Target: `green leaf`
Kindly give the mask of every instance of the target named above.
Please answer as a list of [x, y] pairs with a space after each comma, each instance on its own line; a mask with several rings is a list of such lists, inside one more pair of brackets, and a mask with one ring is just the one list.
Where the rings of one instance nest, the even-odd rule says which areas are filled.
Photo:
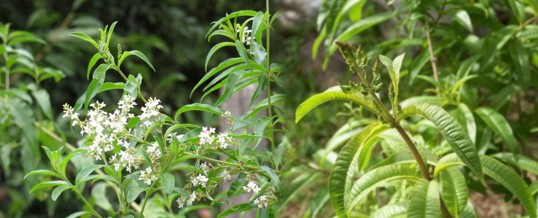
[[442, 108], [438, 106], [423, 103], [421, 104], [414, 104], [402, 110], [398, 120], [399, 120], [412, 115], [420, 115], [431, 121], [436, 127], [444, 138], [452, 148], [452, 149], [465, 164], [480, 178], [482, 177], [482, 169], [478, 155], [477, 149], [463, 128], [455, 118], [454, 118]]
[[398, 203], [394, 204], [391, 204], [384, 206], [376, 211], [375, 212], [375, 213], [371, 215], [371, 218], [393, 218], [399, 216], [403, 216], [404, 218], [406, 214], [408, 209], [408, 204], [404, 203]]
[[364, 107], [373, 113], [379, 116], [379, 113], [375, 106], [374, 102], [367, 97], [359, 93], [355, 93], [351, 94], [349, 93], [345, 93], [340, 90], [334, 91], [336, 90], [330, 90], [317, 94], [309, 98], [303, 102], [299, 105], [296, 111], [296, 123], [300, 121], [305, 115], [318, 106], [326, 102], [330, 101], [341, 100], [350, 101], [354, 103]]
[[498, 153], [493, 155], [494, 157], [499, 159], [503, 161], [504, 162], [508, 163], [517, 167], [520, 169], [527, 171], [533, 174], [538, 176], [538, 161], [535, 160], [530, 158], [523, 155], [510, 153], [502, 152], [504, 153]]
[[237, 45], [233, 42], [220, 42], [211, 48], [206, 57], [205, 66], [204, 64], [205, 68], [204, 68], [207, 72], [207, 67], [209, 62], [211, 58], [214, 54], [215, 53], [222, 48], [227, 47], [234, 47]]
[[190, 97], [192, 97], [192, 95], [197, 88], [207, 81], [207, 80], [223, 70], [235, 65], [242, 63], [243, 63], [243, 60], [240, 58], [230, 58], [220, 63], [217, 67], [213, 68], [206, 74], [200, 80], [195, 86], [192, 90], [190, 94]]
[[99, 46], [91, 37], [84, 33], [78, 32], [73, 32], [75, 33], [70, 33], [69, 35], [83, 40], [91, 43], [95, 48], [99, 50]]
[[473, 115], [469, 108], [468, 108], [466, 104], [462, 103], [460, 103], [459, 105], [458, 103], [458, 108], [463, 114], [465, 118], [466, 128], [468, 134], [470, 138], [473, 143], [476, 143], [476, 123]]
[[47, 91], [43, 89], [39, 89], [39, 90], [32, 91], [32, 94], [37, 102], [39, 107], [46, 116], [47, 118], [52, 120], [53, 116], [50, 100], [50, 97]]
[[40, 183], [36, 185], [31, 188], [30, 193], [32, 193], [40, 189], [44, 188], [57, 186], [64, 185], [68, 185], [68, 183], [62, 180], [52, 180], [54, 181], [49, 181], [41, 183]]
[[466, 206], [468, 199], [468, 193], [467, 186], [465, 178], [461, 172], [455, 167], [450, 167], [445, 170], [441, 171], [440, 176], [441, 183], [442, 189], [441, 194], [447, 208], [452, 215], [457, 216], [462, 213]]
[[173, 175], [169, 173], [166, 173], [161, 175], [161, 180], [163, 187], [166, 192], [166, 193], [171, 194], [175, 186], [175, 179]]
[[60, 175], [55, 172], [49, 170], [45, 170], [41, 169], [40, 170], [36, 170], [32, 171], [25, 175], [23, 179], [25, 179], [29, 176], [36, 175], [44, 175], [51, 176], [55, 177], [60, 178]]
[[144, 192], [144, 188], [138, 187], [135, 187], [127, 189], [127, 194], [126, 199], [128, 203], [130, 203], [136, 200], [139, 195], [143, 192]]
[[473, 32], [473, 26], [471, 20], [468, 13], [464, 10], [458, 10], [455, 15], [456, 16], [453, 16], [456, 22], [462, 26], [470, 32]]
[[407, 217], [410, 218], [437, 218], [442, 217], [440, 207], [439, 190], [438, 185], [436, 181], [428, 181], [425, 179], [420, 179], [416, 184], [412, 192], [412, 196], [408, 210]]
[[356, 181], [351, 189], [348, 194], [348, 199], [345, 203], [348, 214], [360, 200], [365, 198], [371, 191], [375, 190], [378, 186], [383, 185], [387, 183], [392, 181], [401, 180], [416, 181], [421, 179], [420, 173], [417, 169], [415, 164], [399, 164], [395, 165], [390, 165], [377, 168], [367, 173], [362, 176]]
[[106, 192], [107, 184], [103, 182], [98, 182], [100, 183], [95, 184], [93, 188], [92, 189], [91, 194], [94, 199], [96, 205], [107, 211], [113, 210], [113, 208], [111, 204], [106, 196]]
[[127, 81], [126, 85], [125, 83], [124, 91], [128, 94], [133, 97], [136, 97], [138, 93], [138, 90], [140, 86], [142, 83], [142, 78], [141, 74], [138, 74], [136, 78], [132, 75], [129, 75]]
[[94, 171], [104, 166], [102, 165], [90, 165], [82, 170], [78, 173], [75, 180], [75, 184], [78, 186], [81, 182], [85, 181], [88, 176]]
[[[106, 75], [106, 71], [112, 66], [108, 64], [102, 64], [98, 66], [94, 72], [92, 81], [90, 83], [87, 89], [84, 101], [85, 109], [87, 110], [90, 100], [94, 98], [99, 92], [101, 87], [103, 84], [105, 80]], [[77, 109], [79, 108], [74, 108]]]
[[37, 37], [33, 34], [29, 32], [25, 31], [13, 31], [9, 36], [9, 42], [7, 43], [10, 47], [11, 46], [27, 42], [35, 42], [45, 44], [47, 42]]
[[156, 71], [155, 69], [147, 57], [141, 52], [137, 50], [133, 50], [131, 51], [127, 51], [123, 52], [123, 53], [118, 62], [117, 66], [120, 67], [123, 61], [129, 56], [134, 55], [136, 56], [145, 62], [154, 72]]
[[350, 167], [356, 167], [356, 165], [351, 165], [356, 156], [361, 146], [381, 132], [388, 128], [379, 122], [374, 122], [366, 127], [357, 135], [352, 138], [341, 150], [329, 177], [329, 189], [331, 201], [334, 209], [338, 216], [346, 217], [346, 194], [351, 186], [351, 177], [353, 177], [353, 168], [350, 171]]
[[97, 53], [93, 55], [88, 64], [87, 69], [87, 79], [89, 79], [90, 74], [91, 70], [93, 67], [97, 62], [97, 61], [101, 59], [102, 57], [100, 53]]
[[51, 198], [54, 201], [56, 201], [59, 196], [60, 196], [62, 192], [66, 190], [71, 188], [71, 186], [67, 185], [62, 185], [58, 186], [54, 189], [52, 193]]
[[91, 214], [90, 212], [86, 211], [78, 211], [80, 212], [76, 212], [66, 217], [67, 218], [75, 218], [80, 217], [84, 215]]
[[517, 146], [517, 142], [513, 134], [512, 129], [509, 124], [507, 120], [500, 114], [496, 111], [490, 108], [482, 107], [475, 110], [476, 114], [485, 122], [487, 126], [491, 129], [497, 134], [502, 137], [505, 142], [508, 146], [509, 150], [513, 152], [516, 152], [518, 148]]
[[226, 110], [216, 107], [212, 105], [200, 103], [195, 103], [187, 105], [186, 105], [177, 110], [174, 116], [174, 118], [176, 121], [179, 115], [185, 112], [192, 111], [201, 111], [211, 113], [217, 115], [223, 115], [226, 111]]
[[527, 213], [531, 217], [537, 217], [536, 210], [536, 206], [535, 201], [530, 191], [528, 186], [518, 173], [508, 167], [497, 160], [491, 157], [484, 155], [480, 156], [484, 171], [484, 173], [495, 180], [501, 184], [513, 193], [517, 197]]
[[254, 208], [254, 207], [252, 204], [248, 203], [242, 203], [244, 204], [239, 204], [232, 206], [218, 214], [217, 218], [226, 217], [227, 217], [232, 214], [248, 211]]
[[[349, 39], [354, 36], [356, 36], [363, 31], [369, 28], [385, 21], [395, 16], [396, 12], [388, 12], [386, 13], [381, 13], [365, 18], [358, 22], [352, 24], [334, 40], [331, 42], [339, 41], [343, 42]], [[329, 50], [329, 54], [327, 57], [330, 57], [337, 49], [336, 43], [332, 43]], [[324, 65], [323, 63], [324, 69], [326, 66], [328, 58], [326, 58]]]

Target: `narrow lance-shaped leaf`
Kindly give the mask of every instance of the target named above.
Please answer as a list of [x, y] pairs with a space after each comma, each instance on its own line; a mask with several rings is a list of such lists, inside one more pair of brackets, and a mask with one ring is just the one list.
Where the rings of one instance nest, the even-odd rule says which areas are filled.
[[480, 178], [483, 176], [480, 161], [477, 150], [475, 146], [460, 124], [447, 112], [442, 108], [438, 106], [423, 103], [421, 104], [414, 104], [402, 110], [398, 120], [399, 120], [412, 115], [420, 115], [431, 121], [436, 127], [444, 138], [449, 144], [461, 160]]
[[425, 179], [420, 179], [417, 183], [413, 189], [411, 201], [408, 209], [407, 218], [437, 218], [442, 217], [440, 210], [440, 206], [439, 191], [438, 185], [436, 181], [428, 181]]
[[403, 180], [416, 181], [421, 179], [420, 172], [414, 164], [398, 164], [396, 165], [391, 165], [380, 167], [369, 172], [360, 177], [355, 183], [352, 188], [348, 193], [349, 197], [347, 202], [345, 202], [347, 212], [349, 213], [360, 200], [365, 198], [368, 194], [380, 185], [386, 184], [388, 182], [399, 180]]
[[484, 173], [492, 178], [501, 184], [513, 193], [517, 197], [527, 213], [531, 217], [537, 217], [537, 214], [535, 201], [530, 191], [528, 186], [518, 173], [508, 167], [497, 160], [491, 157], [485, 155], [481, 155], [480, 158], [484, 169]]
[[359, 93], [345, 93], [340, 90], [329, 90], [322, 93], [317, 94], [309, 98], [303, 102], [299, 105], [296, 111], [296, 122], [300, 121], [306, 114], [318, 106], [326, 102], [330, 101], [341, 100], [350, 101], [354, 103], [364, 107], [373, 113], [379, 116], [379, 113], [375, 106], [374, 102], [367, 97]]
[[496, 111], [490, 108], [482, 107], [475, 110], [476, 114], [485, 122], [488, 127], [494, 131], [497, 135], [501, 136], [507, 145], [511, 152], [517, 152], [517, 142], [513, 134], [513, 132], [509, 124], [505, 118], [500, 114]]
[[339, 216], [345, 217], [346, 215], [345, 199], [346, 187], [346, 183], [351, 182], [348, 179], [349, 169], [360, 147], [369, 140], [387, 128], [386, 126], [379, 122], [374, 122], [363, 129], [361, 133], [352, 138], [342, 149], [339, 154], [329, 178], [329, 188], [331, 200], [334, 209]]
[[466, 182], [464, 177], [462, 173], [455, 167], [450, 167], [445, 170], [441, 171], [440, 175], [442, 188], [441, 194], [448, 209], [451, 214], [458, 217], [461, 212], [465, 209], [468, 199], [468, 192]]

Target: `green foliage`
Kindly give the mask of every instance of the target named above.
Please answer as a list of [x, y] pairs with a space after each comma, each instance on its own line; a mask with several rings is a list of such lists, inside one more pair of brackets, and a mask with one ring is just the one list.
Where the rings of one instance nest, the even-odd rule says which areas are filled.
[[[468, 200], [467, 182], [461, 171], [453, 167], [462, 164], [470, 168], [477, 178], [482, 181], [483, 173], [504, 186], [519, 199], [529, 216], [536, 217], [533, 199], [526, 183], [510, 169], [502, 163], [488, 156], [479, 154], [468, 133], [473, 131], [473, 125], [468, 125], [467, 130], [453, 117], [441, 107], [425, 103], [414, 103], [401, 110], [395, 98], [389, 98], [392, 106], [391, 114], [374, 91], [379, 87], [369, 82], [367, 72], [371, 72], [374, 75], [379, 74], [374, 66], [371, 71], [367, 69], [368, 60], [363, 58], [363, 51], [351, 52], [355, 48], [346, 44], [340, 44], [344, 58], [361, 80], [360, 86], [351, 86], [350, 93], [362, 92], [368, 95], [352, 98], [343, 98], [339, 95], [320, 93], [308, 99], [297, 108], [297, 122], [310, 111], [325, 102], [345, 99], [369, 110], [378, 116], [379, 121], [375, 121], [363, 129], [342, 148], [332, 169], [329, 187], [333, 208], [339, 217], [353, 216], [354, 212], [363, 212], [357, 206], [367, 202], [367, 198], [376, 187], [388, 187], [396, 181], [404, 185], [396, 186], [394, 197], [390, 200], [407, 205], [407, 217], [438, 217], [463, 216]], [[379, 136], [388, 126], [394, 128], [412, 156], [396, 161], [389, 159], [375, 161], [382, 164], [363, 162], [370, 159], [372, 147], [387, 139]], [[434, 147], [425, 147], [420, 141], [412, 139], [404, 127], [405, 118], [413, 115], [420, 115], [430, 122], [422, 128], [436, 129], [445, 141], [437, 146], [448, 144], [453, 155], [446, 155], [447, 151], [438, 152]], [[397, 96], [398, 88], [394, 87], [400, 78], [398, 74], [403, 56], [398, 56], [394, 62], [381, 55], [380, 60], [388, 70], [391, 81], [388, 93]], [[491, 118], [506, 121], [500, 116], [481, 116], [490, 123], [497, 124], [491, 127], [497, 131], [501, 128], [508, 128], [506, 122], [490, 122]], [[466, 106], [460, 106], [466, 117], [472, 116]], [[382, 147], [382, 153], [391, 155], [390, 147]], [[431, 159], [424, 149], [428, 149], [437, 156]], [[410, 158], [414, 159], [418, 165], [406, 163]], [[477, 113], [485, 114], [487, 109], [477, 109]], [[430, 164], [434, 166], [434, 174], [429, 173]], [[413, 193], [411, 198], [398, 196]], [[356, 175], [360, 175], [359, 179], [354, 179]], [[352, 58], [360, 61], [354, 62]], [[419, 169], [423, 175], [418, 174]], [[494, 113], [488, 110], [489, 114]]]

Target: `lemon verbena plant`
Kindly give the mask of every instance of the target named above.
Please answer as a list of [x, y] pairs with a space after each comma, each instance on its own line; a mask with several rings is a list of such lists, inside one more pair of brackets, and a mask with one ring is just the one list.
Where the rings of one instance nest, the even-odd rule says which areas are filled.
[[[51, 198], [56, 201], [64, 191], [70, 190], [83, 202], [82, 211], [74, 213], [71, 217], [86, 215], [98, 217], [184, 217], [187, 213], [206, 208], [211, 209], [224, 204], [229, 207], [217, 214], [222, 217], [235, 213], [257, 209], [260, 216], [274, 216], [279, 188], [278, 165], [282, 159], [270, 152], [260, 152], [255, 149], [265, 137], [274, 145], [273, 131], [274, 119], [270, 110], [272, 103], [283, 98], [277, 95], [271, 100], [270, 82], [278, 67], [268, 64], [269, 58], [261, 40], [263, 31], [269, 31], [272, 18], [268, 12], [240, 11], [228, 15], [213, 25], [209, 35], [230, 36], [234, 41], [233, 46], [237, 48], [241, 58], [231, 58], [233, 65], [225, 61], [209, 72], [199, 84], [224, 68], [229, 67], [230, 77], [219, 83], [211, 91], [224, 87], [224, 92], [215, 105], [197, 103], [183, 106], [172, 115], [162, 113], [162, 102], [154, 97], [146, 98], [140, 88], [143, 79], [141, 75], [129, 74], [123, 71], [122, 65], [128, 56], [137, 56], [155, 71], [149, 59], [139, 50], [123, 51], [118, 44], [118, 54], [114, 57], [109, 48], [115, 24], [100, 30], [100, 37], [97, 41], [84, 33], [73, 33], [72, 35], [90, 43], [97, 51], [90, 60], [87, 69], [87, 76], [92, 75], [92, 79], [86, 91], [73, 106], [64, 104], [64, 117], [70, 119], [73, 130], [79, 132], [83, 138], [75, 145], [63, 141], [64, 149], [53, 150], [43, 146], [53, 168], [32, 171], [26, 176], [43, 175], [49, 178], [33, 187], [30, 191], [53, 188]], [[248, 84], [257, 84], [260, 91], [253, 95], [254, 101], [265, 90], [267, 98], [252, 104], [249, 112], [244, 115], [235, 115], [219, 107], [232, 93]], [[227, 121], [228, 128], [218, 130], [214, 127], [181, 122], [183, 114], [192, 111], [202, 111], [216, 115]], [[122, 93], [117, 102], [107, 103], [93, 99], [100, 93], [116, 90]], [[230, 198], [239, 195], [248, 195], [251, 199], [238, 205], [231, 205]], [[107, 82], [106, 75], [110, 72], [116, 72], [124, 81]], [[231, 25], [231, 20], [247, 15], [247, 21], [240, 25]], [[226, 181], [232, 184], [224, 193], [217, 189], [221, 183]], [[260, 118], [255, 116], [269, 107], [269, 116]], [[208, 54], [208, 58], [223, 45], [216, 45]], [[215, 84], [227, 74], [214, 78]], [[235, 69], [234, 64], [247, 67]], [[74, 168], [74, 172], [69, 171], [70, 162]]]
[[[361, 81], [338, 86], [313, 96], [303, 102], [297, 109], [296, 120], [301, 120], [309, 111], [326, 102], [339, 100], [354, 103], [367, 111], [359, 114], [365, 118], [369, 114], [374, 116], [365, 127], [359, 129], [340, 150], [329, 178], [329, 190], [332, 206], [338, 217], [361, 217], [370, 214], [375, 217], [390, 217], [404, 214], [408, 217], [477, 217], [468, 195], [471, 184], [476, 183], [488, 186], [487, 177], [492, 179], [503, 186], [518, 199], [529, 217], [536, 217], [536, 205], [530, 188], [517, 172], [492, 156], [479, 152], [466, 130], [453, 116], [440, 106], [418, 101], [400, 102], [398, 98], [402, 64], [404, 60], [403, 54], [393, 60], [381, 55], [372, 65], [363, 50], [359, 47], [344, 43], [338, 43], [342, 54], [351, 70]], [[390, 79], [387, 92], [383, 92], [382, 73], [379, 67], [380, 63], [385, 67]], [[511, 160], [515, 163], [529, 160], [512, 157]], [[381, 93], [388, 93], [387, 98]]]

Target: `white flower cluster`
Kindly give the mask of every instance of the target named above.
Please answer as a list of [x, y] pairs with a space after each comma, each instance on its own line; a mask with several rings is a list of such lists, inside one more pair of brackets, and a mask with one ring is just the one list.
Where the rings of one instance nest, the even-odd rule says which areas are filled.
[[270, 202], [270, 198], [266, 195], [263, 195], [259, 197], [254, 200], [253, 203], [259, 207], [260, 208], [267, 208]]
[[162, 156], [162, 153], [159, 147], [158, 142], [154, 142], [151, 146], [148, 146], [147, 151], [146, 149], [148, 155], [152, 161], [153, 162], [158, 162]]
[[216, 128], [210, 127], [203, 127], [202, 130], [199, 135], [199, 140], [200, 138], [199, 144], [203, 146], [216, 146], [216, 148], [219, 148], [224, 149], [230, 146], [231, 137], [226, 133], [220, 133], [216, 136], [215, 129]]
[[140, 176], [139, 180], [145, 181], [144, 182], [145, 184], [150, 185], [155, 181], [158, 179], [157, 172], [154, 172], [151, 167], [147, 167], [146, 170], [142, 170]]
[[261, 188], [253, 181], [249, 181], [249, 183], [247, 185], [243, 186], [243, 189], [248, 192], [254, 192], [252, 193], [257, 194], [260, 190]]
[[158, 111], [164, 107], [160, 105], [160, 100], [159, 100], [155, 98], [150, 98], [143, 108], [141, 108], [142, 113], [139, 117], [142, 123], [142, 127], [144, 128], [153, 125], [155, 120], [159, 115], [161, 113]]
[[[92, 109], [88, 111], [86, 120], [80, 120], [72, 107], [66, 104], [64, 106], [64, 117], [70, 117], [73, 126], [78, 125], [81, 129], [81, 135], [86, 136], [91, 143], [88, 148], [87, 153], [90, 158], [100, 160], [106, 156], [105, 153], [112, 151], [116, 148], [120, 148], [118, 152], [113, 154], [110, 158], [110, 162], [114, 167], [116, 171], [124, 168], [131, 173], [133, 169], [138, 169], [143, 162], [143, 157], [139, 155], [136, 149], [132, 147], [130, 142], [133, 135], [137, 135], [134, 129], [127, 128], [127, 124], [129, 119], [136, 116], [129, 111], [136, 105], [135, 97], [128, 95], [123, 95], [118, 104], [118, 108], [111, 113], [104, 111], [106, 104], [98, 101], [89, 105]], [[148, 102], [141, 108], [142, 114], [138, 116], [142, 130], [155, 124], [158, 120], [160, 114], [159, 109], [161, 109], [160, 100], [151, 97]], [[149, 184], [158, 179], [154, 168], [149, 167], [145, 170], [142, 169], [140, 179]], [[156, 162], [161, 158], [162, 154], [158, 144], [155, 143], [147, 148], [147, 152], [151, 159]]]
[[180, 197], [177, 200], [178, 206], [179, 208], [183, 208], [185, 206], [191, 206], [192, 204], [196, 199], [197, 198], [196, 193], [194, 190], [189, 196], [188, 198]]
[[117, 159], [117, 154], [115, 154], [109, 159], [110, 163], [114, 165], [114, 169], [117, 171], [122, 167], [126, 169], [130, 174], [133, 168], [134, 169], [138, 169], [143, 159], [136, 154], [136, 149], [132, 148], [126, 148], [126, 150], [121, 150], [119, 153], [119, 159]]
[[205, 176], [201, 174], [198, 174], [198, 176], [191, 178], [191, 182], [193, 186], [200, 186], [205, 188], [207, 184], [208, 180], [208, 177]]
[[251, 36], [252, 32], [252, 30], [249, 30], [248, 26], [244, 26], [246, 27], [243, 29], [242, 29], [240, 24], [236, 24], [236, 32], [239, 33], [243, 33], [239, 35], [243, 36], [242, 37], [241, 40], [243, 44], [250, 45], [251, 43], [251, 41], [255, 40], [255, 36]]
[[[271, 199], [270, 195], [266, 194], [260, 196], [253, 201], [254, 204], [260, 208], [264, 208], [268, 207], [269, 203], [270, 203]], [[248, 192], [252, 192], [255, 195], [259, 193], [261, 189], [254, 181], [250, 180], [247, 185], [243, 186], [243, 189]]]

